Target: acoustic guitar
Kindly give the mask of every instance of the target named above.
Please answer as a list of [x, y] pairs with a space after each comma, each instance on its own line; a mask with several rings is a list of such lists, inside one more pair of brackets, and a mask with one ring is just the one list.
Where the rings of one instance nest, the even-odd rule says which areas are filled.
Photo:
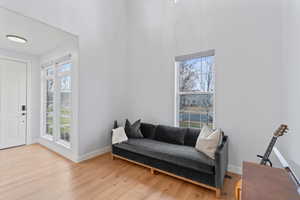
[[268, 162], [271, 167], [272, 167], [272, 163], [269, 159], [269, 157], [277, 140], [279, 137], [284, 135], [288, 130], [288, 126], [284, 124], [282, 124], [274, 133], [272, 138], [264, 155], [265, 156], [258, 155], [256, 156], [262, 159], [260, 163], [262, 165], [266, 165]]

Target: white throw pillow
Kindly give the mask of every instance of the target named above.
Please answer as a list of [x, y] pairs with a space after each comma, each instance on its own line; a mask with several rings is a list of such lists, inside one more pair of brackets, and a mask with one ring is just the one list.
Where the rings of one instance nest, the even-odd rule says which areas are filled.
[[206, 126], [204, 126], [201, 131], [197, 139], [196, 145], [195, 148], [199, 151], [205, 154], [209, 157], [213, 159], [215, 159], [215, 153], [222, 135], [220, 129], [213, 130]]
[[112, 144], [115, 144], [123, 142], [128, 140], [128, 136], [127, 138], [125, 131], [123, 127], [118, 127], [120, 128], [112, 129]]

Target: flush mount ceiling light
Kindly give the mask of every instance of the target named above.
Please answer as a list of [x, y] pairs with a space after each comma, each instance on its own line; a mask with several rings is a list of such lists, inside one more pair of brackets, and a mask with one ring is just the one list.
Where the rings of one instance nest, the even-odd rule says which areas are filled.
[[18, 43], [22, 43], [23, 44], [27, 43], [27, 39], [24, 38], [16, 35], [6, 35], [6, 38], [11, 41]]

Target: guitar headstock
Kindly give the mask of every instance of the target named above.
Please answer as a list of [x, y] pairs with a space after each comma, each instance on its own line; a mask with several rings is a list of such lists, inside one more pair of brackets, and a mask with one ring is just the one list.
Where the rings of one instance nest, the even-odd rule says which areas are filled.
[[274, 136], [277, 137], [283, 136], [288, 130], [288, 126], [284, 124], [280, 125], [280, 127], [274, 132]]

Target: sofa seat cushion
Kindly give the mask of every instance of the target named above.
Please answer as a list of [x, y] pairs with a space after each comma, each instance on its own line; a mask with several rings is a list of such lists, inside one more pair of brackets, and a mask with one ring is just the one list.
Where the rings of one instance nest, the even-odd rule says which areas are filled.
[[129, 151], [135, 153], [162, 160], [179, 166], [192, 169], [201, 172], [209, 173], [210, 174], [214, 174], [214, 167], [215, 163], [213, 159], [210, 158], [201, 152], [198, 152], [195, 148], [187, 146], [166, 143], [164, 142], [148, 139], [132, 139], [132, 138], [127, 141], [119, 144], [114, 145], [114, 147]]

